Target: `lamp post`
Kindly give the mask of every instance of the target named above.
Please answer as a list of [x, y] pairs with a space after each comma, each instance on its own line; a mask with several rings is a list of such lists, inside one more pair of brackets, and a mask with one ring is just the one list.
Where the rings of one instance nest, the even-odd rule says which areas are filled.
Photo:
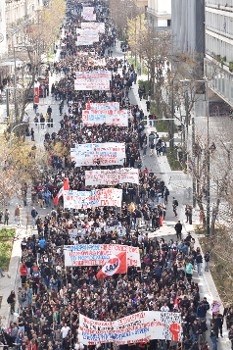
[[209, 108], [208, 89], [208, 81], [205, 77], [204, 81], [205, 83], [205, 97], [206, 107], [207, 127], [207, 197], [206, 216], [206, 237], [208, 238], [210, 235], [210, 134], [209, 121], [210, 123]]

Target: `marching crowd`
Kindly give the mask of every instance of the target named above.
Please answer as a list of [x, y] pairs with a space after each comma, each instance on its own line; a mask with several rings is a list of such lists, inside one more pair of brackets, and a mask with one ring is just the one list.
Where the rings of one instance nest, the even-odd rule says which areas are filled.
[[[67, 18], [61, 43], [61, 60], [53, 66], [55, 71], [64, 73], [63, 78], [51, 88], [55, 99], [67, 104], [68, 110], [62, 117], [60, 131], [46, 134], [44, 144], [50, 156], [50, 173], [43, 176], [33, 189], [34, 206], [31, 212], [33, 224], [37, 229], [37, 234], [22, 241], [22, 259], [20, 267], [20, 273], [22, 285], [17, 296], [13, 290], [8, 299], [12, 314], [17, 315], [17, 320], [11, 322], [8, 332], [3, 333], [9, 342], [16, 344], [20, 350], [62, 350], [71, 349], [80, 350], [88, 348], [78, 340], [79, 313], [98, 320], [114, 320], [144, 310], [151, 310], [180, 312], [182, 317], [183, 341], [179, 342], [160, 340], [153, 340], [148, 343], [121, 345], [120, 348], [164, 350], [173, 349], [196, 350], [209, 350], [206, 336], [209, 329], [213, 350], [217, 350], [217, 338], [222, 335], [222, 325], [225, 319], [233, 340], [233, 307], [225, 308], [224, 315], [220, 313], [220, 304], [215, 300], [211, 306], [206, 299], [200, 298], [199, 287], [191, 278], [195, 269], [202, 274], [202, 262], [200, 250], [194, 246], [195, 241], [190, 233], [184, 238], [177, 230], [177, 240], [151, 239], [148, 235], [149, 231], [158, 229], [166, 218], [166, 207], [170, 194], [166, 184], [149, 169], [143, 167], [143, 155], [147, 155], [147, 146], [162, 154], [166, 152], [164, 143], [155, 133], [147, 137], [143, 121], [144, 117], [143, 111], [136, 106], [130, 104], [129, 91], [135, 79], [134, 67], [129, 65], [127, 61], [111, 57], [111, 46], [115, 44], [116, 34], [108, 19], [109, 11], [101, 1], [95, 1], [90, 5], [96, 8], [97, 21], [105, 21], [106, 33], [100, 37], [100, 42], [90, 47], [76, 48], [75, 43], [77, 38], [76, 29], [80, 25], [81, 5], [70, 0], [67, 4]], [[61, 199], [57, 207], [52, 207], [52, 201], [62, 186], [64, 178], [68, 178], [70, 189], [85, 191], [93, 188], [85, 186], [85, 167], [76, 167], [70, 156], [69, 150], [77, 143], [106, 142], [125, 142], [126, 156], [124, 167], [139, 168], [139, 185], [131, 184], [120, 184], [116, 186], [123, 190], [123, 203], [121, 208], [109, 207], [75, 210], [64, 210]], [[72, 268], [64, 266], [64, 255], [63, 246], [77, 243], [115, 243], [139, 247], [142, 268], [129, 267], [126, 275], [116, 275], [103, 281], [95, 277], [101, 267], [76, 267]], [[88, 102], [119, 102], [121, 107], [130, 109], [129, 128], [102, 125], [91, 128], [82, 125], [82, 111]], [[74, 90], [75, 71], [93, 70], [99, 68], [99, 60], [105, 58], [105, 67], [112, 72], [110, 92], [97, 91], [87, 92]], [[41, 208], [51, 206], [51, 212], [42, 218], [35, 209], [38, 201]], [[192, 222], [192, 207], [186, 207], [187, 221]], [[101, 344], [102, 349], [116, 349], [115, 344]], [[212, 316], [211, 325], [207, 321], [207, 312], [210, 308]], [[173, 209], [175, 216], [178, 204], [177, 200], [173, 198]], [[58, 144], [62, 152], [57, 152]], [[97, 161], [96, 168], [101, 169]]]

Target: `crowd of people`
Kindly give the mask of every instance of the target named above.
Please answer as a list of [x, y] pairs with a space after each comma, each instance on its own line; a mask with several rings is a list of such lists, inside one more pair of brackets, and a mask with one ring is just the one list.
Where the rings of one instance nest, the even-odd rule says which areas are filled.
[[[67, 20], [63, 27], [60, 45], [62, 49], [60, 61], [55, 64], [53, 68], [56, 73], [63, 72], [61, 80], [52, 86], [51, 94], [64, 105], [68, 106], [65, 113], [60, 109], [62, 117], [59, 131], [45, 134], [44, 145], [49, 155], [50, 169], [33, 188], [33, 200], [35, 205], [31, 211], [32, 223], [37, 229], [37, 235], [23, 239], [21, 244], [22, 256], [20, 268], [21, 286], [17, 296], [13, 290], [8, 299], [12, 314], [17, 318], [11, 322], [5, 336], [21, 350], [82, 350], [87, 348], [78, 338], [79, 313], [96, 320], [114, 320], [144, 310], [179, 312], [182, 317], [182, 342], [159, 340], [153, 340], [148, 343], [131, 344], [118, 346], [123, 350], [130, 348], [158, 350], [178, 349], [191, 350], [209, 350], [206, 334], [209, 329], [213, 349], [217, 350], [217, 337], [222, 335], [222, 325], [225, 318], [229, 331], [233, 326], [233, 308], [227, 308], [223, 315], [220, 312], [220, 305], [217, 301], [210, 305], [206, 298], [201, 298], [198, 285], [192, 278], [195, 269], [202, 274], [202, 256], [199, 248], [195, 248], [195, 241], [191, 234], [182, 235], [180, 227], [176, 226], [177, 239], [171, 240], [150, 238], [148, 233], [161, 227], [166, 219], [166, 208], [170, 193], [165, 183], [152, 171], [143, 166], [143, 156], [147, 155], [147, 145], [151, 150], [155, 144], [158, 155], [166, 153], [165, 143], [154, 134], [147, 136], [143, 121], [144, 115], [140, 107], [130, 104], [129, 93], [130, 89], [135, 80], [134, 67], [125, 60], [111, 57], [116, 38], [116, 33], [109, 20], [109, 11], [104, 2], [96, 0], [90, 4], [95, 7], [97, 21], [105, 23], [106, 31], [100, 37], [100, 41], [92, 46], [79, 47], [75, 45], [77, 38], [77, 29], [81, 23], [82, 5], [71, 0], [67, 0]], [[85, 170], [94, 167], [77, 167], [70, 156], [70, 149], [79, 144], [90, 142], [125, 142], [126, 156], [123, 167], [139, 168], [139, 185], [126, 183], [117, 185], [123, 191], [122, 208], [103, 207], [75, 210], [64, 209], [61, 197], [57, 207], [53, 206], [53, 199], [63, 185], [63, 178], [69, 178], [69, 188], [82, 191], [94, 189], [85, 185]], [[71, 245], [80, 243], [119, 244], [139, 247], [142, 268], [129, 267], [126, 275], [116, 275], [103, 281], [95, 278], [100, 266], [66, 267], [64, 263], [64, 245]], [[88, 102], [119, 102], [121, 109], [126, 108], [130, 111], [129, 128], [103, 125], [88, 127], [82, 125], [82, 112]], [[99, 61], [105, 59], [105, 68], [112, 72], [110, 91], [74, 91], [75, 71], [94, 70], [100, 68]], [[37, 202], [41, 208], [48, 207], [52, 210], [42, 218], [36, 209]], [[186, 207], [187, 221], [192, 222], [192, 207]], [[102, 349], [116, 349], [116, 344], [101, 344]], [[177, 216], [178, 201], [173, 197], [173, 212]], [[210, 327], [207, 322], [207, 312], [211, 308], [212, 319]], [[96, 163], [95, 168], [102, 169], [101, 165]]]

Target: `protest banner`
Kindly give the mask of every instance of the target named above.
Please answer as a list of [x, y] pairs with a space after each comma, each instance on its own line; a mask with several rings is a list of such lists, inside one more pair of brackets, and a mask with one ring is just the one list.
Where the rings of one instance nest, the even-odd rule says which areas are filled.
[[94, 14], [89, 13], [91, 14], [87, 13], [83, 14], [85, 13], [82, 14], [82, 19], [86, 21], [96, 21], [96, 14], [92, 13]]
[[107, 102], [103, 103], [90, 103], [89, 107], [91, 108], [87, 108], [87, 103], [86, 105], [86, 109], [95, 110], [120, 110], [120, 106], [119, 102]]
[[84, 209], [96, 207], [103, 207], [108, 206], [121, 207], [122, 197], [122, 189], [108, 188], [101, 189], [97, 189], [90, 191], [81, 191], [73, 190], [63, 191], [64, 208], [73, 209]]
[[64, 250], [65, 266], [103, 266], [110, 258], [112, 254], [116, 255], [122, 252], [127, 252], [127, 266], [141, 267], [140, 255], [138, 247], [116, 244], [78, 244], [76, 245], [65, 245]]
[[137, 343], [142, 342], [146, 343], [153, 339], [180, 341], [182, 338], [182, 333], [181, 314], [172, 312], [150, 311], [142, 311], [114, 321], [100, 321], [91, 319], [79, 313], [79, 334], [78, 341], [85, 345], [95, 345], [105, 343], [114, 343], [119, 345], [124, 344]]
[[104, 70], [98, 70], [94, 71], [76, 72], [75, 86], [75, 90], [109, 90], [110, 88], [111, 72]]
[[94, 7], [87, 6], [83, 6], [82, 11], [82, 15], [86, 15], [87, 13], [87, 15], [95, 13], [94, 12]]
[[116, 185], [122, 183], [134, 183], [138, 185], [139, 183], [139, 170], [134, 168], [122, 168], [120, 169], [111, 169], [113, 170], [107, 169], [103, 169], [99, 170], [95, 169], [93, 170], [85, 171], [85, 186], [89, 186], [106, 185], [106, 184], [111, 185]]
[[93, 34], [93, 36], [90, 32], [90, 34], [82, 34], [78, 36], [77, 37], [76, 46], [88, 45], [92, 45], [94, 42], [98, 42], [99, 40], [99, 35], [97, 34]]
[[109, 142], [107, 143], [96, 143], [76, 144], [75, 147], [70, 149], [71, 160], [75, 162], [77, 167], [82, 166], [86, 166], [101, 165], [105, 166], [110, 165], [123, 165], [125, 156], [125, 143], [119, 143]]
[[113, 125], [121, 127], [128, 127], [128, 120], [130, 116], [129, 111], [125, 109], [126, 110], [117, 110], [119, 111], [111, 110], [82, 110], [82, 121], [84, 125], [88, 126], [101, 125], [99, 124]]
[[103, 22], [81, 22], [81, 29], [92, 30], [97, 30], [98, 33], [100, 33], [104, 34], [105, 32], [105, 23]]

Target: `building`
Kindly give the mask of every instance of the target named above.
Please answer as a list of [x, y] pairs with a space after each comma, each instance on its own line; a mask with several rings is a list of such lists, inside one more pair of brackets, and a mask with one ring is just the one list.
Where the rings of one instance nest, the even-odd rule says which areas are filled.
[[191, 54], [195, 52], [202, 55], [203, 58], [205, 44], [204, 35], [204, 0], [172, 0], [172, 7], [171, 9], [173, 45], [174, 50], [185, 53]]
[[5, 14], [6, 18], [7, 38], [8, 50], [10, 50], [13, 46], [18, 44], [24, 42], [25, 36], [25, 30], [26, 26], [36, 20], [38, 11], [43, 5], [43, 0], [6, 0], [6, 10]]
[[1, 0], [0, 3], [0, 57], [1, 57], [6, 53], [7, 49], [7, 45], [6, 30], [6, 16], [5, 18], [6, 5], [5, 0]]
[[209, 80], [209, 87], [232, 107], [233, 107], [233, 6], [232, 1], [220, 0], [206, 0], [205, 13], [205, 40], [206, 50], [205, 67], [206, 71], [205, 73]]
[[169, 28], [171, 25], [171, 2], [173, 2], [173, 0], [148, 0], [148, 4], [147, 13], [148, 23], [150, 27], [156, 30], [161, 30]]

